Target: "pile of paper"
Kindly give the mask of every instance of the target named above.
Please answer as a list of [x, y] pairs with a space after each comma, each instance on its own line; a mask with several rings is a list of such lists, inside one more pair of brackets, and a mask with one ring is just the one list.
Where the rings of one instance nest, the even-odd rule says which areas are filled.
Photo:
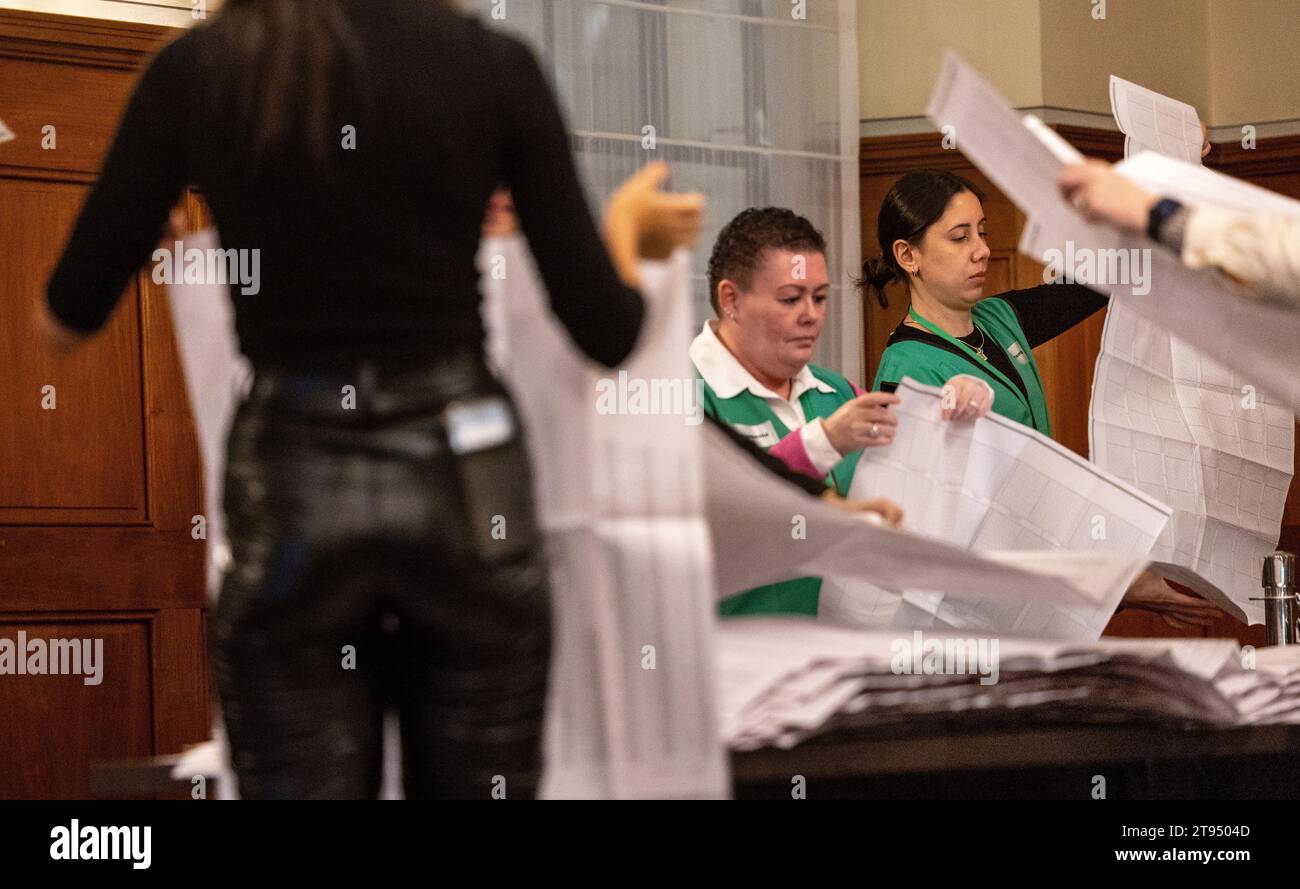
[[719, 657], [722, 676], [722, 731], [731, 749], [788, 748], [812, 737], [831, 734], [862, 737], [885, 733], [931, 733], [946, 728], [1020, 727], [1034, 723], [1139, 723], [1181, 727], [1300, 721], [1300, 652], [1283, 650], [1242, 651], [1234, 640], [1204, 639], [1103, 640], [1087, 644], [921, 631], [843, 629], [799, 618], [748, 618], [725, 621], [719, 632]]
[[1227, 671], [1217, 679], [1220, 688], [1239, 711], [1241, 723], [1257, 723], [1300, 722], [1300, 647], [1289, 646], [1284, 648], [1273, 647], [1242, 651], [1239, 661], [1241, 669]]

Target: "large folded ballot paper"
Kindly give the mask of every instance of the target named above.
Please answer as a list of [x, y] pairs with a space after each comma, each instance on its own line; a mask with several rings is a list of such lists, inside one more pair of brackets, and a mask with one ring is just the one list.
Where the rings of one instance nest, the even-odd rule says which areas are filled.
[[[1090, 413], [1091, 459], [1174, 507], [1173, 518], [1151, 554], [1159, 571], [1205, 595], [1244, 623], [1261, 623], [1260, 564], [1278, 543], [1286, 494], [1293, 476], [1295, 421], [1291, 411], [1271, 393], [1139, 315], [1124, 298], [1116, 298], [1108, 315], [1096, 367]], [[1152, 192], [1196, 204], [1214, 204], [1234, 210], [1278, 213], [1300, 219], [1300, 203], [1202, 167], [1200, 122], [1191, 106], [1111, 76], [1112, 111], [1122, 130], [1143, 135], [1126, 141], [1126, 159], [1115, 169]]]
[[889, 497], [903, 508], [909, 530], [980, 553], [1030, 550], [1044, 570], [1077, 571], [1079, 585], [1095, 584], [1095, 598], [1085, 605], [1041, 595], [992, 598], [962, 588], [945, 592], [906, 589], [898, 593], [834, 575], [823, 583], [823, 614], [832, 622], [856, 625], [970, 628], [1027, 636], [1068, 639], [1097, 639], [1133, 578], [1145, 567], [1148, 553], [1169, 519], [1169, 507], [1084, 460], [1035, 430], [994, 414], [968, 423], [942, 420], [942, 390], [905, 378], [899, 383], [898, 432], [890, 445], [865, 449], [856, 467], [850, 498]]
[[1256, 391], [1233, 371], [1153, 327], [1122, 301], [1110, 306], [1096, 369], [1090, 413], [1090, 451], [1094, 462], [1172, 507], [1172, 520], [1151, 551], [1152, 563], [1160, 573], [1197, 591], [1245, 623], [1263, 623], [1260, 580], [1261, 561], [1277, 546], [1285, 500], [1293, 475], [1295, 421], [1290, 411], [1266, 391]]
[[717, 728], [712, 636], [715, 600], [711, 549], [705, 517], [699, 426], [702, 408], [686, 351], [690, 319], [688, 255], [681, 251], [668, 262], [642, 265], [647, 314], [634, 354], [617, 370], [604, 369], [580, 356], [553, 313], [524, 240], [517, 237], [487, 240], [480, 252], [490, 353], [523, 416], [534, 470], [538, 520], [547, 540], [555, 615], [554, 655], [546, 722], [546, 765], [542, 793], [549, 797], [723, 796], [728, 792], [728, 774]]

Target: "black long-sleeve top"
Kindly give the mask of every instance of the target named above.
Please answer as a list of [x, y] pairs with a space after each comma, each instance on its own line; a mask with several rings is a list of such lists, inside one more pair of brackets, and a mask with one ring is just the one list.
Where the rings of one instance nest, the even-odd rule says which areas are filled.
[[[189, 183], [199, 187], [211, 206], [224, 249], [259, 250], [260, 290], [253, 295], [231, 287], [241, 348], [253, 362], [302, 363], [360, 357], [420, 357], [446, 349], [483, 350], [476, 256], [488, 197], [499, 184], [507, 184], [556, 313], [584, 353], [610, 366], [625, 358], [635, 343], [645, 308], [638, 292], [621, 284], [597, 234], [577, 176], [561, 111], [533, 55], [523, 43], [424, 0], [341, 0], [368, 69], [361, 88], [378, 112], [364, 117], [341, 99], [335, 106], [331, 142], [339, 167], [333, 181], [311, 172], [305, 155], [277, 157], [254, 173], [242, 161], [251, 137], [232, 125], [223, 97], [212, 92], [215, 38], [221, 15], [163, 48], [144, 72], [122, 118], [119, 131], [47, 289], [49, 307], [68, 327], [91, 333], [104, 324], [132, 275], [150, 260], [173, 203]], [[355, 150], [343, 150], [342, 126], [356, 125]]]

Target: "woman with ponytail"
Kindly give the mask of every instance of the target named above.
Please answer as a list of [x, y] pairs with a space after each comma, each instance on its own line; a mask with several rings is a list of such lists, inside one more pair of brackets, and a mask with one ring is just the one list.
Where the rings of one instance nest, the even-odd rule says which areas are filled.
[[241, 794], [245, 798], [375, 797], [379, 789], [382, 715], [389, 706], [400, 711], [405, 792], [409, 797], [531, 797], [540, 773], [540, 730], [551, 649], [547, 572], [534, 521], [527, 461], [516, 411], [485, 363], [475, 255], [490, 194], [508, 186], [556, 314], [586, 355], [611, 367], [630, 354], [643, 320], [637, 261], [694, 241], [703, 199], [658, 191], [667, 170], [654, 164], [630, 179], [611, 200], [602, 242], [583, 198], [560, 109], [532, 53], [523, 44], [431, 0], [228, 0], [220, 13], [163, 48], [140, 77], [102, 170], [48, 286], [44, 323], [55, 345], [68, 348], [103, 327], [129, 279], [147, 262], [172, 207], [188, 184], [196, 184], [210, 203], [225, 250], [257, 257], [255, 287], [232, 286], [237, 334], [256, 376], [229, 434], [225, 500], [233, 556], [210, 627], [213, 669]]
[[[1078, 324], [1106, 305], [1107, 297], [1080, 284], [1057, 283], [985, 297], [983, 291], [990, 252], [986, 242], [982, 195], [967, 179], [947, 171], [927, 169], [905, 174], [888, 192], [879, 211], [877, 232], [882, 255], [864, 262], [862, 286], [880, 295], [889, 282], [900, 279], [908, 286], [909, 316], [894, 330], [883, 353], [873, 389], [892, 392], [904, 376], [935, 386], [951, 385], [949, 415], [976, 412], [992, 411], [1050, 436], [1050, 422], [1042, 382], [1031, 350]], [[1170, 626], [1184, 630], [1210, 625], [1221, 612], [1207, 601], [1177, 592], [1149, 569], [1132, 584], [1122, 604], [1157, 611]], [[979, 381], [981, 392], [960, 383], [962, 377]]]
[[1050, 423], [1042, 382], [1031, 350], [1104, 308], [1108, 298], [1082, 285], [1061, 283], [985, 297], [983, 291], [989, 258], [981, 194], [967, 179], [945, 170], [925, 169], [905, 174], [888, 192], [879, 211], [877, 233], [882, 255], [864, 262], [862, 287], [879, 295], [890, 282], [903, 281], [908, 289], [909, 314], [890, 336], [872, 388], [892, 392], [904, 375], [930, 385], [945, 386], [958, 375], [980, 381], [979, 389], [955, 386], [950, 399], [956, 414], [990, 410], [1050, 435]]

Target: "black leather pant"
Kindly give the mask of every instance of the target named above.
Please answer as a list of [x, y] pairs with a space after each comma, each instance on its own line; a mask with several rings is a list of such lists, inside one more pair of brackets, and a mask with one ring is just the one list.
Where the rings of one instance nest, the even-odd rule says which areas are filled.
[[[476, 357], [407, 364], [365, 362], [328, 369], [258, 368], [253, 389], [237, 411], [228, 444], [225, 504], [233, 559], [211, 624], [213, 670], [243, 798], [374, 798], [380, 788], [383, 711], [394, 707], [400, 716], [404, 790], [408, 797], [527, 798], [534, 795], [540, 770], [541, 725], [550, 648], [550, 618], [545, 559], [532, 533], [530, 479], [520, 434], [498, 451], [515, 469], [485, 496], [528, 537], [503, 558], [475, 544], [468, 495], [440, 424], [447, 403], [504, 393]], [[355, 386], [355, 408], [344, 407], [348, 386]]]

